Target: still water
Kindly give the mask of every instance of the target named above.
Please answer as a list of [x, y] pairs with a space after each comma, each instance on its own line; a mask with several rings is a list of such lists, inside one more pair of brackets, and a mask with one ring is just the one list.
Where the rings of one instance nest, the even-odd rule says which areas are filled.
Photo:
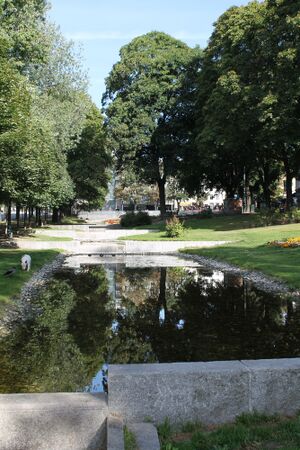
[[193, 262], [173, 257], [161, 257], [151, 258], [129, 257], [124, 260], [113, 257], [106, 258], [72, 257], [57, 275], [45, 293], [33, 301], [25, 316], [16, 317], [2, 328], [0, 342], [0, 392], [102, 391], [102, 363], [138, 363], [198, 361], [294, 357], [300, 356], [300, 304], [256, 289], [240, 277], [206, 269]]

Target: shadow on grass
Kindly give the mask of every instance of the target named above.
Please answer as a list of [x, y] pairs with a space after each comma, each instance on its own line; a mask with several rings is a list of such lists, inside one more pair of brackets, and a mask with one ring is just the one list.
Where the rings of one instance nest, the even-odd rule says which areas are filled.
[[258, 219], [257, 215], [244, 215], [246, 216], [238, 215], [233, 216], [216, 216], [212, 218], [203, 218], [185, 219], [185, 227], [191, 229], [206, 229], [214, 231], [227, 231], [251, 228], [258, 225]]

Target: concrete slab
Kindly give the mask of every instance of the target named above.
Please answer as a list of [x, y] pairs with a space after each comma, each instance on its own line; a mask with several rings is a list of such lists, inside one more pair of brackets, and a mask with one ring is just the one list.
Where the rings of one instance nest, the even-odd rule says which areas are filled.
[[122, 419], [115, 416], [109, 416], [107, 419], [107, 450], [124, 450], [125, 448], [124, 437], [124, 424]]
[[16, 394], [0, 395], [0, 450], [81, 450], [85, 449], [94, 450], [104, 449], [106, 434], [107, 401], [104, 394], [68, 393], [57, 393], [53, 394]]
[[111, 412], [116, 411], [128, 420], [132, 422], [150, 419], [156, 423], [162, 423], [167, 416], [172, 423], [179, 423], [198, 420], [204, 423], [221, 423], [232, 420], [238, 415], [247, 411], [249, 407], [249, 371], [244, 365], [237, 361], [229, 361], [225, 362], [193, 363], [153, 364], [115, 365], [109, 366], [109, 408]]
[[153, 424], [149, 423], [132, 423], [127, 425], [130, 431], [134, 434], [137, 444], [139, 450], [160, 450], [160, 445], [158, 437], [157, 429]]
[[276, 413], [283, 414], [293, 414], [300, 410], [300, 358], [290, 358], [286, 359], [246, 360], [241, 362], [250, 370], [250, 387], [249, 410], [272, 414]]

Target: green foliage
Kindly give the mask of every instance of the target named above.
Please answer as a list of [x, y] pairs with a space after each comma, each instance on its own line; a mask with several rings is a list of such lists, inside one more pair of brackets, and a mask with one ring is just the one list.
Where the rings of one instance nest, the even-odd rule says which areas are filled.
[[124, 430], [124, 438], [125, 450], [138, 450], [137, 443], [134, 435], [125, 425]]
[[272, 424], [281, 422], [280, 421], [280, 416], [277, 414], [273, 415], [269, 415], [262, 413], [255, 412], [253, 413], [245, 413], [241, 415], [236, 419], [236, 423], [238, 424], [242, 424], [246, 426], [251, 426], [260, 425], [268, 423]]
[[68, 154], [68, 170], [74, 183], [75, 189], [75, 198], [80, 206], [86, 210], [95, 209], [102, 207], [104, 202], [110, 176], [109, 171], [112, 161], [111, 156], [108, 152], [106, 144], [106, 138], [103, 126], [103, 119], [98, 109], [92, 104], [86, 118], [82, 132], [78, 143]]
[[[13, 202], [25, 207], [57, 208], [72, 201], [76, 195], [68, 164], [67, 153], [78, 143], [84, 126], [88, 126], [91, 116], [86, 120], [87, 113], [91, 113], [91, 102], [86, 93], [87, 87], [87, 78], [81, 67], [80, 55], [75, 49], [72, 43], [66, 40], [55, 26], [49, 24], [46, 17], [48, 2], [43, 0], [14, 1], [5, 0], [0, 7], [0, 164], [2, 169], [0, 176], [0, 201], [4, 201], [9, 206]], [[102, 186], [93, 187], [87, 194], [93, 203], [98, 195], [96, 203], [102, 202], [105, 194], [107, 179], [106, 167], [109, 159], [104, 147], [103, 132], [100, 130], [101, 137], [93, 139], [88, 148], [86, 134], [81, 141], [90, 151], [89, 156], [91, 160], [91, 152], [96, 155], [101, 140], [102, 162], [94, 160], [94, 178], [96, 168], [101, 175]], [[100, 125], [94, 124], [94, 135], [102, 128], [102, 119], [98, 117]], [[79, 151], [78, 158], [82, 168], [88, 166]], [[73, 162], [77, 158], [73, 154]], [[100, 174], [95, 182], [99, 182]]]
[[105, 338], [111, 327], [111, 315], [106, 305], [110, 299], [104, 269], [100, 267], [92, 270], [85, 270], [73, 277], [69, 277], [67, 272], [56, 276], [58, 279], [50, 282], [46, 289], [30, 301], [30, 312], [19, 320], [18, 316], [9, 325], [9, 332], [0, 337], [1, 362], [0, 367], [1, 377], [0, 392], [72, 392], [82, 390], [88, 386], [104, 361]]
[[158, 426], [158, 431], [160, 439], [163, 444], [167, 442], [166, 441], [170, 439], [172, 431], [172, 430], [169, 419], [167, 418], [166, 418], [163, 423]]
[[173, 238], [182, 236], [182, 233], [183, 235], [185, 229], [183, 224], [178, 217], [174, 216], [167, 220], [166, 223], [165, 227], [166, 231], [166, 236], [169, 237]]
[[280, 212], [280, 210], [266, 210], [259, 213], [258, 218], [258, 226], [284, 225], [292, 223], [300, 223], [300, 211], [297, 207], [285, 212]]
[[116, 155], [118, 169], [125, 169], [129, 161], [139, 179], [149, 184], [157, 183], [160, 189], [160, 206], [163, 215], [165, 212], [165, 194], [164, 189], [167, 177], [176, 173], [180, 146], [173, 139], [174, 135], [169, 125], [171, 119], [177, 112], [176, 108], [179, 91], [183, 89], [187, 68], [197, 53], [185, 44], [164, 33], [158, 32], [151, 32], [134, 39], [120, 50], [120, 61], [115, 64], [106, 81], [106, 92], [103, 98], [103, 103], [106, 109], [109, 142]]
[[189, 147], [194, 146], [193, 158], [189, 159], [190, 151], [184, 160], [183, 181], [190, 192], [202, 190], [199, 184], [224, 190], [230, 199], [236, 194], [242, 197], [245, 189], [248, 196], [251, 192], [268, 206], [283, 171], [287, 179], [286, 190], [288, 206], [292, 206], [292, 192], [291, 179], [298, 174], [300, 161], [298, 100], [299, 96], [299, 49], [298, 2], [275, 2], [266, 0], [262, 2], [251, 2], [247, 5], [228, 9], [217, 21], [208, 45], [204, 52], [197, 90], [197, 100], [192, 109], [188, 111], [191, 123], [197, 117], [190, 140]]
[[182, 433], [183, 432], [186, 433], [190, 433], [200, 429], [203, 427], [201, 423], [199, 422], [187, 422], [183, 424], [180, 429]]
[[148, 213], [140, 211], [138, 213], [130, 212], [121, 217], [121, 226], [126, 227], [133, 227], [147, 225], [151, 225], [152, 221], [152, 220]]
[[233, 450], [245, 448], [254, 449], [280, 448], [281, 449], [295, 449], [299, 447], [299, 433], [300, 425], [297, 417], [291, 418], [276, 416], [274, 421], [274, 416], [259, 415], [255, 412], [253, 415], [249, 414], [237, 418], [235, 424], [222, 425], [211, 430], [208, 428], [203, 430], [199, 429], [194, 431], [192, 437], [188, 434], [185, 436], [181, 434], [179, 439], [177, 439], [177, 431], [173, 430], [167, 440], [163, 440], [163, 449], [166, 450]]

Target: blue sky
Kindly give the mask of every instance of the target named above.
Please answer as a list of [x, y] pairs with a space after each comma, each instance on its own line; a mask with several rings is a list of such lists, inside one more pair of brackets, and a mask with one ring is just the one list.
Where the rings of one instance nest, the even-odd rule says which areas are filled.
[[89, 92], [94, 102], [100, 107], [102, 94], [105, 89], [104, 81], [113, 65], [118, 59], [119, 49], [134, 37], [153, 30], [162, 31], [182, 40], [192, 47], [199, 43], [201, 47], [205, 46], [213, 28], [213, 24], [220, 15], [232, 5], [242, 5], [247, 4], [249, 0], [52, 0], [52, 8], [49, 14], [52, 21], [59, 25], [63, 34], [83, 47], [84, 67], [88, 70], [90, 83]]

